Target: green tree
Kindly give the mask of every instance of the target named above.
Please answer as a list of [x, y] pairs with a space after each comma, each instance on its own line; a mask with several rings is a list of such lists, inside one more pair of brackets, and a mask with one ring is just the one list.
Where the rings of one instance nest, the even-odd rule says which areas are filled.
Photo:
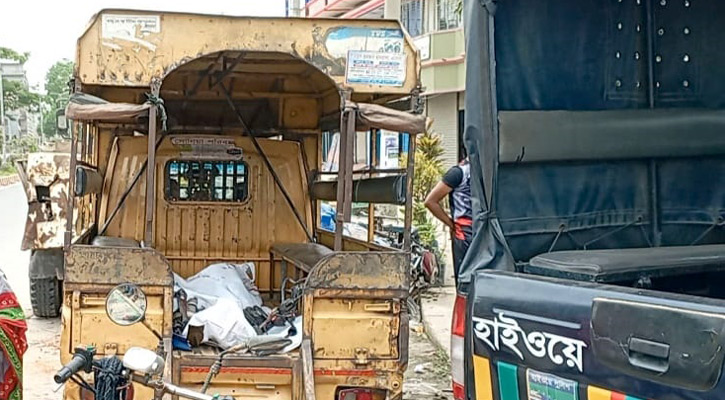
[[4, 102], [6, 111], [11, 111], [24, 108], [28, 108], [32, 111], [37, 111], [42, 97], [38, 94], [32, 92], [21, 82], [3, 79], [3, 88]]
[[56, 111], [66, 106], [68, 101], [70, 89], [69, 84], [73, 74], [74, 64], [70, 61], [65, 59], [55, 63], [46, 73], [45, 86], [47, 93], [44, 98], [44, 102], [47, 106], [43, 114], [43, 132], [47, 135], [54, 133], [56, 128]]
[[[29, 88], [24, 83], [3, 79], [2, 83], [3, 91], [3, 98], [6, 111], [11, 111], [24, 108], [28, 108], [32, 111], [37, 111], [41, 97], [37, 94], [30, 92]], [[17, 61], [23, 64], [28, 60], [30, 53], [20, 53], [12, 49], [4, 47], [0, 47], [0, 59], [8, 59]]]
[[418, 229], [422, 243], [430, 248], [434, 248], [436, 241], [436, 233], [435, 228], [424, 205], [425, 198], [441, 178], [444, 172], [442, 161], [443, 150], [440, 136], [431, 132], [427, 132], [417, 137], [417, 145], [415, 159], [415, 175], [413, 189], [414, 208], [413, 212], [414, 224]]
[[30, 52], [21, 53], [9, 48], [4, 47], [0, 47], [0, 59], [8, 59], [17, 61], [23, 64], [28, 60], [30, 56]]

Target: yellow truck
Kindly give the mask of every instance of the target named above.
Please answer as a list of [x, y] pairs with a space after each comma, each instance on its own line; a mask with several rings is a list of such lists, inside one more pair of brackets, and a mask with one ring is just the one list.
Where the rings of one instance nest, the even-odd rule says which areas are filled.
[[[158, 350], [166, 357], [164, 378], [181, 387], [198, 391], [224, 346], [210, 339], [209, 325], [198, 331], [177, 330], [178, 310], [188, 310], [179, 286], [215, 265], [248, 266], [249, 289], [259, 299], [268, 319], [289, 312], [301, 320], [298, 346], [286, 352], [226, 355], [208, 390], [240, 399], [401, 399], [408, 356], [408, 275], [415, 136], [425, 130], [426, 120], [419, 115], [420, 60], [410, 38], [396, 21], [332, 20], [234, 17], [146, 11], [104, 10], [95, 15], [78, 42], [73, 96], [66, 111], [71, 133], [69, 214], [65, 231], [64, 291], [62, 309], [61, 361], [68, 364], [76, 347], [95, 346], [98, 356], [122, 356], [132, 345]], [[350, 218], [352, 202], [370, 203], [370, 228], [374, 227], [374, 203], [399, 205], [405, 209], [405, 242], [402, 250], [388, 249], [366, 241], [344, 237], [342, 228]], [[105, 297], [118, 284], [133, 284], [143, 289], [148, 305], [144, 324], [118, 327], [105, 314]], [[406, 161], [400, 169], [382, 169], [377, 161], [379, 130], [399, 132], [408, 143]], [[323, 136], [338, 133], [339, 140], [338, 168], [322, 173]], [[319, 208], [323, 200], [336, 203], [336, 232], [319, 230]], [[90, 398], [91, 392], [70, 381], [65, 388], [65, 400]], [[152, 398], [151, 390], [140, 386], [135, 391], [137, 398]], [[227, 282], [220, 281], [217, 287], [221, 293]]]

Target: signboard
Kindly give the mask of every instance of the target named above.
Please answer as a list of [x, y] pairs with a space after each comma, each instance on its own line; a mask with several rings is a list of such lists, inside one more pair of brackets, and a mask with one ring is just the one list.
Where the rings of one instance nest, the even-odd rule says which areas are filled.
[[403, 32], [399, 29], [379, 29], [348, 27], [344, 27], [333, 30], [327, 37], [325, 43], [326, 48], [331, 55], [336, 58], [343, 58], [347, 56], [349, 50], [369, 51], [387, 53], [402, 53], [404, 50], [404, 37]]
[[346, 80], [348, 84], [366, 84], [386, 86], [403, 86], [406, 76], [406, 58], [405, 54], [399, 53], [389, 53], [369, 51], [349, 51], [347, 62]]
[[543, 373], [529, 369], [527, 372], [527, 378], [528, 400], [578, 400], [578, 382], [558, 377], [554, 375]]
[[417, 47], [420, 52], [421, 60], [424, 61], [430, 59], [430, 52], [431, 40], [430, 35], [426, 35], [416, 38], [414, 41], [415, 46]]
[[156, 15], [131, 15], [109, 14], [104, 14], [102, 17], [102, 37], [109, 39], [122, 39], [133, 40], [152, 33], [159, 33], [161, 30], [160, 16]]
[[394, 169], [399, 167], [399, 134], [395, 132], [380, 130], [380, 147], [379, 164], [381, 169]]
[[176, 137], [171, 140], [172, 144], [180, 150], [180, 154], [182, 158], [200, 159], [210, 160], [214, 159], [227, 160], [231, 159], [235, 160], [242, 159], [243, 152], [242, 149], [236, 146], [234, 139], [228, 138], [220, 138], [198, 137], [182, 138]]

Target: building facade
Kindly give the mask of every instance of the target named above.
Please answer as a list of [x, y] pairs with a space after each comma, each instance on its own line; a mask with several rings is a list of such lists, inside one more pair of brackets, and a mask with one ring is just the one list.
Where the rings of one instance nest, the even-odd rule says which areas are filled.
[[351, 18], [398, 18], [413, 39], [421, 54], [423, 94], [425, 101], [425, 112], [433, 121], [432, 130], [442, 138], [444, 153], [444, 163], [446, 167], [454, 165], [464, 156], [462, 136], [465, 92], [465, 56], [463, 28], [457, 0], [307, 0], [302, 11], [304, 17]]
[[[18, 137], [26, 135], [29, 133], [36, 133], [38, 125], [38, 117], [27, 109], [13, 110], [8, 110], [6, 106], [4, 112], [5, 121], [3, 125], [7, 132], [7, 137]], [[0, 77], [7, 82], [19, 82], [27, 89], [29, 86], [25, 69], [24, 64], [14, 60], [0, 59]]]

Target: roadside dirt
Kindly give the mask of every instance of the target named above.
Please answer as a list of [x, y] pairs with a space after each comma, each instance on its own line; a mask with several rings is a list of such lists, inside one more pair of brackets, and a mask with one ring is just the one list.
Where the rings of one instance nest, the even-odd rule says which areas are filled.
[[409, 347], [409, 365], [405, 375], [404, 390], [404, 400], [452, 400], [449, 359], [446, 354], [435, 346], [421, 329], [411, 323]]
[[60, 319], [41, 319], [32, 317], [27, 320], [28, 326], [27, 336], [29, 348], [25, 354], [23, 367], [24, 377], [23, 395], [25, 399], [62, 400], [62, 388], [56, 392], [58, 385], [54, 383], [53, 376], [59, 368], [60, 363], [58, 346], [60, 335]]
[[[24, 399], [34, 399], [57, 400], [62, 399], [62, 389], [55, 391], [59, 388], [52, 380], [53, 375], [59, 367], [59, 353], [58, 346], [60, 335], [60, 319], [40, 319], [32, 317], [28, 321], [29, 328], [27, 336], [29, 344], [29, 348], [24, 357]], [[450, 389], [450, 370], [448, 357], [433, 344], [422, 330], [411, 324], [409, 348], [410, 356], [408, 369], [405, 375], [404, 390], [404, 400], [452, 400], [452, 395]]]

